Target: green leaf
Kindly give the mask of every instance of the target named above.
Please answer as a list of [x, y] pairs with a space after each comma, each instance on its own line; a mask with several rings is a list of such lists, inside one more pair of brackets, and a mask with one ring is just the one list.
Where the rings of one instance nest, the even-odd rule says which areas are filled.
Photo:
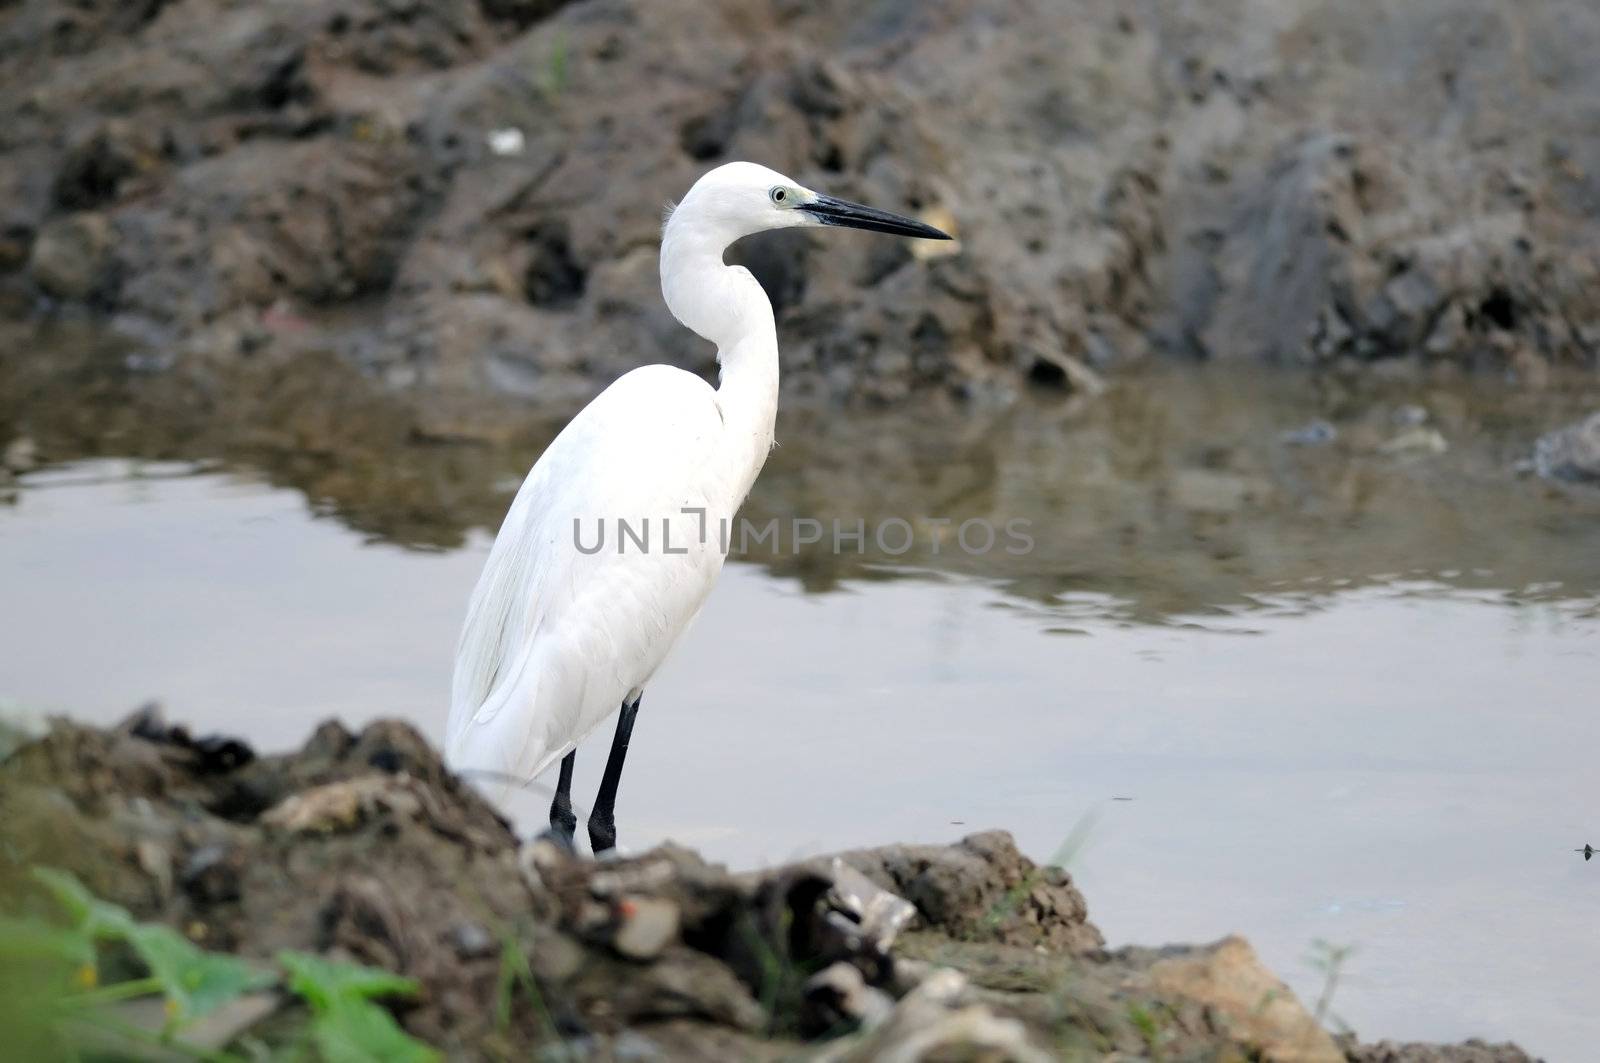
[[27, 960], [56, 960], [76, 966], [93, 966], [96, 957], [92, 940], [79, 929], [64, 929], [37, 922], [0, 916], [0, 955], [12, 962]]
[[173, 929], [158, 925], [141, 925], [133, 928], [128, 940], [162, 986], [175, 1021], [181, 1023], [201, 1016], [246, 992], [273, 984], [275, 977], [229, 955], [205, 952]]
[[363, 999], [394, 995], [413, 996], [419, 990], [415, 980], [375, 968], [334, 960], [304, 952], [285, 951], [278, 954], [278, 962], [290, 973], [289, 986], [292, 991], [306, 999], [315, 1010], [322, 1011], [338, 998]]
[[78, 928], [90, 938], [103, 940], [127, 938], [135, 926], [133, 918], [124, 908], [98, 899], [71, 873], [54, 868], [36, 867], [31, 870], [32, 878], [48, 891]]
[[434, 1049], [408, 1035], [383, 1008], [371, 1002], [372, 997], [416, 994], [418, 987], [416, 981], [380, 969], [334, 960], [305, 952], [284, 951], [277, 956], [280, 964], [289, 972], [288, 987], [307, 1001], [313, 1011], [312, 1036], [324, 1063], [428, 1063], [441, 1057]]
[[360, 996], [352, 995], [334, 995], [326, 1007], [315, 1016], [311, 1029], [312, 1037], [324, 1063], [432, 1063], [442, 1058], [439, 1052], [407, 1034], [383, 1008]]

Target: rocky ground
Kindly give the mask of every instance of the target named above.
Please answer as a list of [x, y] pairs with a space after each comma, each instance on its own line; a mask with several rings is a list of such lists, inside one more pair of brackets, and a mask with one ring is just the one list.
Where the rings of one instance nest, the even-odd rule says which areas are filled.
[[[384, 722], [353, 734], [330, 722], [294, 754], [259, 758], [236, 740], [191, 737], [148, 711], [107, 732], [56, 721], [41, 738], [7, 738], [19, 747], [0, 766], [0, 894], [5, 911], [37, 910], [27, 871], [42, 864], [71, 871], [97, 896], [182, 931], [191, 942], [265, 963], [285, 947], [353, 961], [416, 979], [419, 994], [394, 1006], [404, 1030], [460, 1059], [650, 1059], [985, 1060], [1116, 1059], [1510, 1063], [1528, 1058], [1511, 1045], [1422, 1046], [1335, 1040], [1237, 937], [1206, 946], [1107, 949], [1068, 874], [1029, 862], [1003, 832], [978, 833], [953, 846], [897, 845], [738, 876], [673, 846], [604, 863], [568, 856], [545, 843], [523, 844], [407, 725]], [[302, 1007], [268, 989], [207, 1027], [216, 1048], [237, 1040], [268, 1047], [289, 1037]]]
[[266, 5], [238, 0], [15, 0], [0, 16], [0, 310], [14, 320], [87, 318], [144, 347], [133, 367], [216, 375], [247, 362], [338, 357], [373, 379], [441, 407], [489, 395], [570, 404], [647, 357], [708, 371], [711, 353], [669, 318], [656, 292], [655, 246], [662, 208], [708, 166], [737, 157], [764, 161], [817, 188], [925, 215], [959, 234], [953, 253], [860, 236], [784, 234], [740, 249], [778, 305], [789, 392], [893, 402], [920, 391], [1002, 401], [1030, 384], [1093, 391], [1097, 376], [1152, 353], [1313, 363], [1408, 357], [1509, 370], [1534, 383], [1552, 362], [1593, 366], [1600, 343], [1600, 66], [1600, 10], [1584, 0], [1541, 0], [1510, 6], [1483, 0], [1250, 0], [1133, 4], [1099, 0], [692, 3], [687, 0], [290, 0]]

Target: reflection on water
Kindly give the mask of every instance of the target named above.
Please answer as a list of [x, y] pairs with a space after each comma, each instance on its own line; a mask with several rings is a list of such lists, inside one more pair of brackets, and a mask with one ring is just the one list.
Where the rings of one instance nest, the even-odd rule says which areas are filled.
[[[999, 550], [970, 558], [951, 540], [936, 557], [923, 548], [901, 557], [816, 554], [758, 557], [775, 572], [800, 576], [809, 589], [826, 589], [836, 578], [868, 578], [907, 565], [999, 578], [1018, 597], [1072, 613], [1081, 607], [1141, 622], [1254, 607], [1260, 599], [1415, 577], [1536, 597], [1592, 597], [1600, 587], [1600, 492], [1562, 489], [1512, 473], [1542, 426], [1567, 422], [1600, 405], [1600, 386], [1534, 396], [1508, 393], [1498, 381], [1345, 385], [1331, 379], [1309, 388], [1304, 377], [1212, 369], [1123, 380], [1104, 399], [1078, 407], [1024, 406], [990, 421], [952, 424], [915, 417], [899, 422], [816, 414], [791, 416], [747, 511], [755, 519], [798, 513], [846, 522], [925, 517], [1030, 521], [1037, 548], [1023, 558]], [[1336, 426], [1337, 438], [1322, 446], [1290, 445], [1283, 436], [1318, 419]], [[1437, 455], [1427, 445], [1438, 438], [1448, 449]]]
[[[1541, 431], [1600, 403], [1591, 392], [1517, 396], [1493, 386], [1398, 383], [1367, 391], [1250, 374], [1173, 372], [1126, 382], [1096, 404], [1025, 407], [987, 418], [789, 413], [748, 515], [858, 520], [1031, 520], [1036, 549], [1026, 556], [922, 547], [905, 555], [766, 552], [731, 567], [696, 630], [647, 697], [621, 802], [625, 845], [673, 837], [737, 865], [892, 839], [939, 839], [1002, 824], [1043, 857], [1090, 811], [1097, 823], [1076, 863], [1096, 917], [1113, 941], [1200, 940], [1239, 930], [1306, 995], [1321, 985], [1303, 959], [1313, 938], [1359, 945], [1334, 1010], [1371, 1037], [1513, 1037], [1553, 1059], [1581, 1059], [1600, 1034], [1590, 1003], [1600, 933], [1593, 868], [1570, 851], [1600, 833], [1593, 692], [1600, 677], [1600, 493], [1557, 489], [1511, 471]], [[0, 645], [0, 697], [111, 721], [148, 696], [163, 697], [173, 715], [279, 747], [299, 741], [321, 717], [408, 716], [439, 736], [455, 632], [495, 521], [537, 443], [446, 444], [366, 431], [316, 452], [262, 441], [252, 423], [151, 439], [126, 419], [112, 435], [11, 406], [0, 441], [27, 433], [47, 463], [16, 481], [0, 517], [0, 566], [12, 620]], [[580, 752], [578, 794], [595, 790], [605, 734]], [[1338, 430], [1332, 443], [1306, 447], [1282, 437], [1320, 418]], [[513, 810], [537, 822], [545, 800], [534, 792]], [[1397, 445], [1420, 422], [1444, 439]]]
[[[846, 580], [889, 580], [930, 570], [1001, 580], [1013, 596], [1052, 609], [1091, 601], [1133, 623], [1253, 607], [1258, 597], [1418, 578], [1533, 597], [1591, 597], [1600, 587], [1600, 491], [1555, 486], [1517, 471], [1540, 434], [1600, 408], [1600, 379], [1578, 375], [1530, 392], [1487, 378], [1436, 380], [1369, 373], [1353, 378], [1206, 366], [1125, 377], [1090, 403], [1028, 402], [996, 412], [926, 408], [846, 415], [833, 410], [784, 410], [776, 447], [742, 515], [754, 526], [806, 516], [827, 529], [902, 520], [914, 526], [914, 548], [891, 556], [867, 536], [862, 550], [810, 546], [752, 547], [746, 558], [818, 592]], [[316, 514], [334, 517], [376, 540], [418, 549], [454, 549], [476, 531], [493, 532], [524, 474], [570, 411], [409, 411], [349, 379], [349, 371], [325, 360], [262, 367], [224, 387], [107, 373], [105, 353], [77, 343], [0, 363], [0, 446], [22, 437], [49, 463], [104, 455], [220, 465], [304, 492]], [[997, 529], [1025, 521], [1035, 545], [1024, 557], [999, 548], [971, 557], [955, 541], [958, 526], [976, 518]]]

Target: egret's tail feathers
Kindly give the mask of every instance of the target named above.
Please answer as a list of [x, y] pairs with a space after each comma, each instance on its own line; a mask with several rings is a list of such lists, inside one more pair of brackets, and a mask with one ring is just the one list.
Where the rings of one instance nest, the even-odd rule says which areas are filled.
[[[574, 742], [558, 745], [557, 740], [536, 713], [501, 711], [471, 716], [451, 727], [446, 742], [445, 763], [493, 800], [502, 800], [514, 790], [523, 788], [573, 748]], [[514, 699], [519, 694], [511, 690], [506, 694]]]
[[492, 798], [499, 799], [536, 778], [565, 751], [546, 749], [536, 743], [524, 746], [514, 741], [508, 741], [499, 728], [472, 722], [451, 736], [446, 748], [445, 764]]

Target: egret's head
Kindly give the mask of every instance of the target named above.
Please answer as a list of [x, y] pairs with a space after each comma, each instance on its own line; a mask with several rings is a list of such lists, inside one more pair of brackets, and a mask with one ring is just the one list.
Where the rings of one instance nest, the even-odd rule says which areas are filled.
[[670, 216], [669, 226], [692, 225], [725, 244], [749, 235], [772, 229], [813, 226], [841, 226], [911, 237], [946, 240], [951, 238], [938, 229], [903, 216], [820, 194], [769, 168], [746, 162], [731, 162], [704, 174]]

